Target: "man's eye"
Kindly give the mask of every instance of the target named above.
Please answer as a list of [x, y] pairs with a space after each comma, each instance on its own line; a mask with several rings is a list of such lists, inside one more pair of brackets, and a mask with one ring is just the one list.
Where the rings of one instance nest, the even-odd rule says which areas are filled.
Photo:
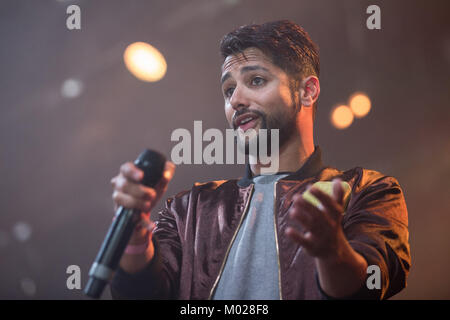
[[260, 86], [261, 85], [265, 83], [265, 79], [264, 79], [260, 77], [254, 77], [252, 80], [252, 85]]
[[225, 96], [227, 97], [231, 97], [232, 93], [233, 95], [234, 89], [235, 88], [227, 88], [229, 89], [225, 90]]

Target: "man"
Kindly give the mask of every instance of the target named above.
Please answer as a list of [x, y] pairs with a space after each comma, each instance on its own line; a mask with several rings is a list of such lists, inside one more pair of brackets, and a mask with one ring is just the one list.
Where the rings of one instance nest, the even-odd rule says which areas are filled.
[[[112, 179], [114, 205], [140, 209], [142, 213], [141, 224], [136, 228], [111, 284], [113, 298], [150, 299], [258, 299], [389, 298], [405, 287], [410, 265], [406, 206], [402, 191], [396, 179], [374, 171], [357, 167], [344, 172], [322, 165], [320, 148], [313, 142], [313, 124], [316, 105], [320, 90], [318, 49], [303, 29], [290, 21], [277, 21], [260, 25], [243, 26], [225, 36], [221, 43], [221, 52], [224, 59], [221, 78], [226, 117], [231, 127], [245, 131], [253, 128], [258, 133], [260, 129], [279, 129], [279, 169], [271, 174], [261, 174], [264, 165], [259, 162], [247, 165], [245, 176], [238, 180], [216, 181], [196, 185], [168, 199], [164, 208], [159, 214], [156, 226], [149, 219], [149, 212], [164, 193], [174, 173], [174, 166], [168, 161], [163, 179], [154, 190], [138, 184], [143, 173], [131, 163], [123, 164], [118, 175]], [[368, 265], [380, 269], [381, 284], [370, 288], [366, 285]], [[331, 196], [318, 188], [319, 183], [332, 185]], [[303, 197], [305, 191], [314, 196], [318, 204], [314, 205]], [[349, 186], [347, 195], [342, 185]]]

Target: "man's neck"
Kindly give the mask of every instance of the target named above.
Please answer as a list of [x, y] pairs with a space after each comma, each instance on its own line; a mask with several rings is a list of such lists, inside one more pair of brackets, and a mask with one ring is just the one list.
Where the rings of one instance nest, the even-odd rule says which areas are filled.
[[[308, 143], [304, 143], [299, 139], [295, 139], [294, 141], [286, 143], [279, 151], [279, 163], [278, 170], [273, 172], [273, 174], [280, 172], [294, 172], [300, 169], [314, 151], [314, 143], [312, 139]], [[261, 169], [269, 167], [271, 165], [264, 165], [258, 162], [258, 163], [250, 165], [253, 175], [261, 175]]]

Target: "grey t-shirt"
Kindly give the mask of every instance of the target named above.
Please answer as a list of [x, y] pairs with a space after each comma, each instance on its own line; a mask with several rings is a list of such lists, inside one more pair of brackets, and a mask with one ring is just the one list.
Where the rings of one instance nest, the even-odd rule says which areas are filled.
[[278, 258], [275, 239], [274, 210], [274, 183], [289, 174], [277, 174], [273, 175], [262, 175], [254, 177], [254, 192], [248, 210], [230, 250], [223, 272], [213, 297], [217, 300], [229, 299], [238, 300], [271, 300], [280, 299], [279, 286], [279, 275]]

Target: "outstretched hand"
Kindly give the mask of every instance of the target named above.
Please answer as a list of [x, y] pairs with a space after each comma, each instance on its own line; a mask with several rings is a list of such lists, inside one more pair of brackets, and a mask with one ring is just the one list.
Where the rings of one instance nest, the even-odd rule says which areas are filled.
[[310, 188], [309, 192], [317, 198], [320, 202], [318, 206], [314, 206], [298, 194], [293, 197], [293, 202], [289, 212], [289, 217], [295, 222], [300, 223], [304, 230], [303, 232], [293, 226], [289, 226], [286, 230], [286, 234], [293, 240], [300, 244], [311, 256], [319, 258], [325, 258], [338, 255], [341, 249], [345, 244], [346, 240], [341, 223], [344, 211], [343, 204], [344, 191], [341, 185], [341, 179], [333, 179], [333, 196], [331, 197], [314, 186]]

